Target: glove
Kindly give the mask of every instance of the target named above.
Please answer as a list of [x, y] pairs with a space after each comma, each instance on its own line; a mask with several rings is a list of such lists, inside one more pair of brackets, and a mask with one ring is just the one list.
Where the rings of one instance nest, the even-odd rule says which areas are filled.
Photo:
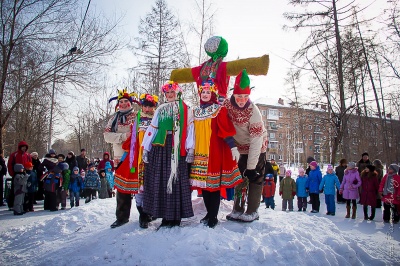
[[147, 150], [143, 150], [142, 159], [144, 163], [148, 163], [148, 151]]
[[295, 196], [296, 194], [296, 192], [292, 192], [292, 196]]
[[244, 176], [248, 178], [250, 182], [255, 181], [258, 177], [258, 172], [254, 169], [248, 170], [250, 169], [246, 169], [244, 172]]
[[240, 153], [238, 151], [237, 147], [232, 147], [234, 148], [231, 148], [232, 155], [232, 159], [236, 161], [237, 162], [239, 161]]
[[189, 150], [186, 157], [186, 162], [189, 163], [193, 163], [194, 161], [194, 151], [193, 149], [189, 149]]
[[282, 192], [280, 190], [279, 195], [282, 196]]

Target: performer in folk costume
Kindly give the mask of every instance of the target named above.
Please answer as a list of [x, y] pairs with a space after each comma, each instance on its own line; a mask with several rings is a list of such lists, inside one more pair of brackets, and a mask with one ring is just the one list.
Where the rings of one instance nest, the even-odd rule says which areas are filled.
[[[122, 90], [119, 90], [118, 96], [112, 98], [108, 101], [119, 100], [115, 108], [116, 112], [108, 122], [107, 126], [104, 133], [104, 138], [107, 143], [112, 143], [114, 155], [114, 159], [117, 165], [120, 163], [124, 152], [122, 145], [132, 134], [132, 126], [136, 121], [136, 111], [134, 111], [132, 106], [133, 102], [137, 102], [135, 93], [128, 93], [126, 89]], [[129, 221], [131, 205], [131, 193], [130, 189], [131, 185], [130, 183], [124, 184], [127, 186], [116, 186], [117, 178], [115, 178], [115, 186], [117, 190], [117, 194], [116, 221], [111, 226], [112, 228], [120, 226], [128, 222]], [[119, 180], [121, 185], [124, 181], [124, 179], [129, 179], [128, 175], [122, 177], [122, 174]]]
[[[257, 106], [250, 101], [249, 96], [251, 92], [250, 85], [250, 81], [245, 69], [236, 78], [232, 98], [224, 100], [224, 106], [228, 109], [228, 114], [234, 125], [236, 132], [234, 139], [240, 154], [240, 158], [238, 164], [241, 173], [244, 178], [244, 182], [235, 187], [235, 192], [234, 207], [231, 213], [227, 215], [227, 219], [232, 220], [238, 220], [246, 222], [250, 222], [259, 218], [258, 209], [262, 191], [262, 184], [264, 173], [264, 167], [266, 159], [267, 138], [266, 130], [263, 123], [261, 114]], [[245, 212], [246, 193], [247, 189], [247, 209]]]
[[225, 188], [233, 187], [243, 181], [236, 163], [240, 155], [234, 141], [233, 136], [237, 133], [232, 123], [229, 119], [227, 111], [225, 107], [218, 104], [218, 87], [212, 80], [208, 80], [199, 85], [200, 106], [194, 109], [194, 126], [195, 138], [194, 161], [191, 166], [190, 179], [192, 187], [202, 189], [203, 200], [208, 214], [200, 221], [212, 228], [216, 226], [218, 222], [217, 217], [221, 198], [220, 190], [225, 193]]
[[187, 218], [193, 216], [191, 200], [191, 192], [189, 178], [189, 168], [187, 162], [193, 162], [194, 154], [194, 137], [193, 116], [185, 103], [180, 99], [181, 89], [177, 83], [169, 82], [161, 87], [167, 101], [156, 109], [154, 116], [146, 132], [142, 145], [144, 149], [143, 154], [143, 161], [147, 164], [145, 165], [144, 188], [145, 190], [143, 211], [151, 215], [155, 218], [163, 218], [161, 226], [179, 226], [182, 218]]
[[[142, 159], [142, 154], [143, 150], [141, 145], [146, 131], [151, 122], [155, 108], [158, 102], [158, 95], [142, 94], [139, 98], [139, 105], [141, 106], [141, 110], [137, 114], [136, 119], [131, 126], [131, 134], [122, 145], [122, 149], [125, 151], [118, 167], [115, 172], [115, 178], [114, 180], [117, 191], [124, 194], [135, 194], [136, 206], [140, 215], [139, 218], [139, 224], [141, 228], [148, 228], [148, 224], [151, 220], [151, 217], [143, 211], [143, 204], [144, 190], [143, 185], [144, 167], [144, 163]], [[129, 203], [129, 210], [131, 205]]]

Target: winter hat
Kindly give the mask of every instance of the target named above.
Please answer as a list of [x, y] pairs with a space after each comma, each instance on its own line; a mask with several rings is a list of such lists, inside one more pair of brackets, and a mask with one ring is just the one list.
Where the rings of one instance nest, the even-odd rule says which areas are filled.
[[80, 173], [81, 176], [82, 174], [85, 175], [85, 171], [82, 169]]
[[314, 158], [310, 156], [310, 157], [307, 158], [307, 164], [309, 164], [313, 161], [315, 161], [315, 159]]
[[73, 171], [77, 171], [75, 170], [79, 171], [79, 169], [76, 165], [73, 169]]
[[347, 160], [343, 158], [343, 160], [342, 158], [339, 162], [340, 165], [346, 164], [344, 165], [347, 165]]
[[124, 98], [129, 100], [131, 104], [134, 102], [139, 104], [139, 101], [137, 100], [138, 96], [137, 94], [133, 92], [134, 93], [128, 93], [127, 88], [122, 89], [124, 90], [118, 90], [118, 96], [113, 97], [109, 99], [109, 103], [110, 103], [115, 100], [117, 100], [117, 103], [115, 107], [115, 109], [116, 111], [119, 106], [119, 100]]
[[86, 150], [87, 149], [83, 148], [82, 147], [81, 152], [86, 151]]
[[69, 165], [68, 164], [64, 162], [65, 163], [60, 163], [58, 166], [58, 168], [59, 166], [62, 171], [69, 169]]
[[15, 173], [20, 173], [21, 171], [22, 169], [23, 171], [24, 167], [22, 164], [15, 164], [13, 168]]
[[265, 176], [269, 179], [273, 178], [273, 174], [268, 174]]
[[105, 170], [104, 169], [100, 169], [99, 172], [99, 176], [101, 173], [105, 173]]
[[373, 162], [373, 165], [376, 166], [382, 166], [382, 164], [381, 160], [377, 159], [376, 158]]
[[330, 164], [328, 164], [327, 169], [328, 170], [333, 170], [334, 169], [332, 165]]
[[286, 176], [291, 176], [292, 172], [291, 170], [286, 170]]
[[349, 162], [348, 164], [348, 168], [351, 169], [355, 168], [356, 166], [355, 162]]
[[315, 161], [313, 161], [309, 163], [309, 165], [315, 167], [315, 169], [318, 165], [319, 164]]
[[207, 54], [208, 55], [215, 61], [220, 58], [224, 58], [227, 55], [228, 51], [228, 44], [226, 40], [220, 36], [214, 36], [210, 38], [209, 38], [204, 45], [204, 48]]
[[300, 167], [298, 170], [299, 173], [304, 173], [305, 172], [304, 168]]
[[50, 149], [48, 153], [51, 154], [56, 154], [56, 151], [54, 149]]
[[389, 167], [389, 169], [391, 169], [397, 174], [399, 171], [399, 166], [396, 164], [391, 164]]
[[88, 169], [93, 168], [91, 167], [95, 167], [94, 163], [89, 163], [88, 165]]
[[25, 164], [23, 165], [25, 169], [30, 168], [34, 167], [33, 166], [32, 162], [25, 162], [27, 163], [23, 163]]
[[75, 155], [73, 151], [69, 151], [68, 154], [69, 155], [75, 156], [73, 155]]
[[365, 151], [362, 155], [362, 157], [364, 156], [368, 156], [370, 155], [366, 152]]
[[251, 93], [250, 84], [250, 80], [248, 75], [246, 69], [243, 69], [236, 78], [235, 81], [233, 90], [233, 94], [245, 94], [249, 95]]
[[111, 169], [112, 167], [110, 162], [108, 160], [105, 165], [105, 169]]
[[31, 156], [38, 156], [38, 153], [37, 152], [33, 152], [32, 151]]
[[374, 165], [368, 165], [365, 167], [369, 169], [369, 171], [374, 172], [376, 168]]

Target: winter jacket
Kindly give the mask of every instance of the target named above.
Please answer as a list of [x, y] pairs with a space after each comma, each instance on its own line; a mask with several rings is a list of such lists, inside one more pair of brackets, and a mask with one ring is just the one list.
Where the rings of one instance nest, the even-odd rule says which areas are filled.
[[390, 204], [400, 204], [400, 177], [398, 174], [394, 174], [393, 173], [391, 182], [392, 182], [394, 192], [390, 193], [391, 192], [385, 193], [384, 189], [385, 187], [386, 181], [389, 177], [389, 174], [386, 174], [383, 178], [380, 184], [379, 189], [379, 193], [383, 193], [382, 200], [384, 202]]
[[264, 185], [263, 188], [262, 192], [262, 196], [267, 198], [272, 197], [275, 195], [276, 185], [273, 179], [269, 179], [267, 180], [266, 180]]
[[[105, 166], [107, 162], [109, 162], [112, 168], [112, 171], [114, 171], [114, 164], [113, 160], [110, 159], [110, 154], [107, 152], [106, 151], [103, 155], [103, 160], [100, 161], [97, 167], [98, 170], [105, 169]], [[108, 159], [105, 159], [106, 154], [108, 157]]]
[[363, 161], [363, 159], [362, 159], [358, 162], [357, 162], [356, 166], [358, 169], [359, 174], [365, 169], [367, 165], [372, 165], [371, 161], [368, 159], [367, 161]]
[[276, 177], [279, 175], [280, 171], [279, 172], [279, 167], [276, 163], [272, 163], [274, 164], [271, 164], [274, 172], [273, 174], [275, 178]]
[[79, 156], [76, 156], [77, 166], [78, 164], [79, 171], [83, 170], [86, 171], [88, 166], [89, 160], [86, 156], [84, 157], [83, 158], [80, 154]]
[[113, 172], [106, 171], [106, 178], [109, 184], [111, 189], [114, 189], [114, 176]]
[[361, 181], [362, 183], [361, 188], [360, 203], [363, 205], [368, 205], [372, 207], [376, 207], [377, 203], [377, 196], [379, 188], [379, 186], [378, 175], [376, 171], [372, 172], [368, 172], [364, 170], [361, 174]]
[[48, 172], [52, 171], [55, 166], [57, 166], [58, 162], [58, 159], [50, 156], [48, 153], [43, 160], [39, 168], [39, 171], [42, 173]]
[[340, 187], [340, 191], [342, 191], [343, 198], [346, 199], [358, 199], [359, 197], [358, 187], [362, 186], [361, 185], [361, 180], [357, 168], [352, 168], [354, 169], [347, 169], [346, 168], [344, 177]]
[[99, 197], [100, 199], [104, 199], [109, 197], [108, 191], [111, 190], [110, 186], [106, 178], [104, 177], [100, 177], [100, 182], [101, 186], [99, 192]]
[[68, 188], [71, 191], [75, 193], [75, 192], [79, 192], [84, 189], [84, 184], [83, 180], [81, 176], [77, 174], [73, 174], [71, 175], [70, 176], [70, 180]]
[[335, 172], [338, 178], [340, 183], [343, 181], [344, 172], [347, 167], [345, 166], [340, 165], [335, 168]]
[[[27, 152], [29, 147], [27, 143], [23, 141], [20, 141], [18, 145], [18, 150], [11, 154], [8, 160], [7, 166], [9, 175], [12, 176], [14, 176], [14, 168], [13, 168], [15, 164], [20, 164], [25, 165], [25, 163], [30, 162], [32, 162], [32, 159], [29, 153]], [[26, 146], [26, 151], [23, 152], [21, 149], [24, 146]]]
[[14, 195], [19, 195], [27, 192], [27, 181], [29, 177], [29, 175], [25, 173], [16, 173], [14, 179]]
[[320, 184], [319, 189], [319, 190], [323, 190], [323, 193], [326, 195], [334, 195], [336, 194], [335, 187], [335, 185], [338, 190], [340, 189], [340, 183], [338, 178], [334, 171], [332, 174], [326, 173], [323, 178]]
[[308, 178], [308, 176], [306, 175], [302, 176], [298, 176], [296, 180], [296, 191], [297, 197], [309, 197], [308, 192], [306, 192], [306, 185]]
[[47, 175], [44, 180], [44, 190], [48, 192], [56, 192], [62, 183], [62, 178], [61, 174], [60, 174], [51, 173]]
[[32, 170], [32, 171], [27, 170], [26, 172], [29, 176], [28, 180], [27, 181], [27, 193], [36, 193], [38, 190], [38, 179], [35, 171]]
[[309, 191], [309, 193], [313, 193], [318, 194], [319, 192], [319, 186], [322, 180], [322, 174], [318, 165], [315, 170], [310, 170], [306, 184], [306, 189], [310, 190]]
[[72, 155], [70, 159], [68, 156], [67, 156], [65, 160], [65, 162], [69, 165], [69, 169], [71, 172], [71, 173], [73, 172], [73, 168], [77, 166], [78, 166], [78, 165], [75, 155]]
[[280, 193], [282, 193], [282, 199], [286, 200], [290, 200], [294, 198], [293, 192], [295, 195], [296, 191], [296, 184], [294, 180], [290, 177], [285, 177], [280, 184]]
[[85, 189], [88, 188], [96, 190], [100, 190], [101, 187], [100, 178], [97, 172], [98, 171], [92, 171], [88, 170], [85, 177], [84, 181], [84, 185]]

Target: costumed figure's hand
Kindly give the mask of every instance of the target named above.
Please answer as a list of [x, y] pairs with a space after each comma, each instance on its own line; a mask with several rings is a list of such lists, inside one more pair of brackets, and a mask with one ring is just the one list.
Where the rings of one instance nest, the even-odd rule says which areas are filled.
[[245, 176], [250, 180], [248, 181], [253, 182], [258, 178], [259, 174], [256, 170], [257, 169], [246, 169], [244, 172], [244, 176]]
[[186, 157], [186, 162], [189, 163], [193, 163], [194, 161], [194, 149], [189, 149], [189, 150]]
[[232, 159], [236, 161], [237, 162], [239, 161], [240, 153], [238, 151], [237, 147], [232, 147], [234, 148], [231, 148], [232, 155]]
[[148, 151], [147, 150], [143, 150], [142, 159], [144, 163], [148, 163]]

